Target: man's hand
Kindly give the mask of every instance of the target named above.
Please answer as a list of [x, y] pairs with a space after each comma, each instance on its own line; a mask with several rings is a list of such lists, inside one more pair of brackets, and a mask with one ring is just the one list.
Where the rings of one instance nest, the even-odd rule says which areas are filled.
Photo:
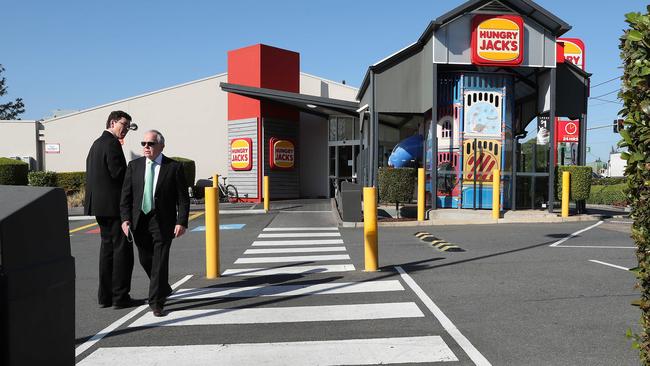
[[176, 225], [174, 229], [174, 234], [175, 238], [177, 238], [181, 236], [185, 233], [186, 229], [184, 226], [180, 225]]
[[123, 232], [128, 238], [129, 233], [130, 221], [124, 221], [121, 226]]

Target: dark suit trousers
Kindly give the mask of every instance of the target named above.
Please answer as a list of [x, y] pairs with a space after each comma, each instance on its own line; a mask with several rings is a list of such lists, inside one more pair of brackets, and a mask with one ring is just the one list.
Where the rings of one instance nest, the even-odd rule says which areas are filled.
[[155, 213], [153, 211], [148, 214], [141, 213], [136, 232], [136, 245], [138, 249], [140, 263], [150, 279], [149, 292], [148, 300], [151, 307], [163, 307], [166, 297], [170, 295], [172, 290], [168, 282], [169, 272], [169, 255], [172, 238], [166, 239], [163, 236]]
[[99, 281], [98, 300], [100, 304], [108, 305], [126, 301], [129, 297], [132, 273], [134, 263], [133, 248], [132, 244], [128, 242], [126, 237], [121, 230], [121, 221], [119, 217], [107, 217], [99, 216], [95, 218], [99, 224], [101, 239], [99, 266]]

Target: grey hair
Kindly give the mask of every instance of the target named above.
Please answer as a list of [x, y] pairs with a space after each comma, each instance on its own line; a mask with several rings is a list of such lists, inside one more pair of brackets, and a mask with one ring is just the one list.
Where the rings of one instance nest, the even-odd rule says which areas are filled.
[[156, 134], [156, 142], [159, 144], [164, 145], [165, 143], [165, 139], [161, 132], [157, 130], [153, 129], [152, 130], [148, 130], [147, 133], [152, 133]]

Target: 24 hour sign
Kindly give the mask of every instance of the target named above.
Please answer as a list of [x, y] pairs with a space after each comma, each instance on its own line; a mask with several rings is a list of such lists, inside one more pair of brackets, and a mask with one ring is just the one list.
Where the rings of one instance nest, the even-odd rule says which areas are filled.
[[479, 15], [474, 17], [473, 21], [472, 40], [472, 63], [480, 65], [520, 65], [523, 59], [523, 20], [520, 16], [500, 15]]

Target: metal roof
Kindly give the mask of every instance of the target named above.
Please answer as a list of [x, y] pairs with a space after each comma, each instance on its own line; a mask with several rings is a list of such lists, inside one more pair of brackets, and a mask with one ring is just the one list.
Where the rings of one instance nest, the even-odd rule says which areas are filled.
[[355, 101], [349, 101], [323, 97], [263, 88], [247, 86], [221, 82], [220, 86], [223, 91], [240, 95], [260, 100], [274, 102], [291, 106], [305, 112], [322, 116], [340, 115], [342, 114], [354, 116], [358, 116], [359, 103]]

